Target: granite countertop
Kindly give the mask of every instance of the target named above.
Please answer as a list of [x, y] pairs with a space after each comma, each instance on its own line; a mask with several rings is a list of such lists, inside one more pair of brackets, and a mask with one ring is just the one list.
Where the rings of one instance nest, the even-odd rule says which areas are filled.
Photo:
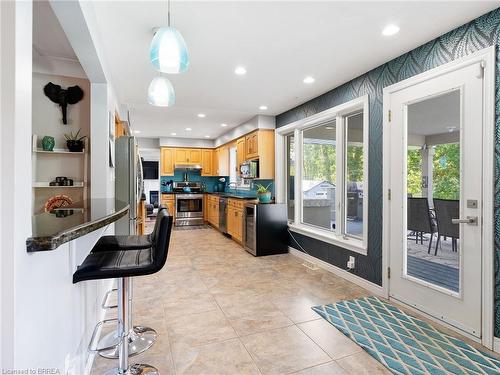
[[112, 199], [92, 199], [87, 201], [85, 206], [80, 202], [67, 207], [55, 210], [50, 213], [47, 212], [38, 214], [32, 216], [32, 236], [26, 240], [27, 252], [33, 252], [55, 250], [62, 244], [82, 236], [116, 221], [127, 214], [129, 210], [129, 204], [124, 202]]
[[[207, 194], [221, 196], [231, 198], [239, 199], [252, 200], [257, 199], [257, 195], [243, 194], [234, 193], [226, 192], [210, 192], [204, 191], [206, 192], [201, 192], [201, 194]], [[190, 193], [180, 192], [163, 192], [160, 194], [168, 194], [166, 195], [175, 194], [188, 194]]]
[[257, 199], [257, 195], [243, 194], [234, 193], [226, 192], [205, 192], [208, 194], [220, 196], [230, 198], [240, 199], [247, 200], [253, 200]]

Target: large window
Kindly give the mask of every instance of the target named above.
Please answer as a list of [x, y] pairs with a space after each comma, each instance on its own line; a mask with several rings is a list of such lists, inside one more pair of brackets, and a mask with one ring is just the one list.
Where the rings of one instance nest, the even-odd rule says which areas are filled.
[[288, 211], [288, 220], [292, 222], [294, 221], [294, 214], [295, 208], [294, 203], [295, 199], [294, 195], [295, 195], [294, 183], [295, 175], [295, 143], [293, 134], [286, 136], [286, 182], [285, 180], [286, 188], [286, 196]]
[[302, 223], [323, 228], [330, 231], [336, 228], [335, 206], [336, 186], [336, 128], [335, 119], [332, 122], [310, 128], [303, 131], [303, 140], [302, 144], [303, 156], [302, 189]]
[[283, 180], [280, 199], [287, 203], [289, 224], [291, 230], [362, 253], [366, 253], [367, 218], [368, 202], [367, 185], [368, 135], [368, 112], [367, 96], [349, 103], [326, 111], [276, 130], [283, 146], [283, 155], [277, 155], [278, 162], [282, 161], [285, 167], [281, 176]]

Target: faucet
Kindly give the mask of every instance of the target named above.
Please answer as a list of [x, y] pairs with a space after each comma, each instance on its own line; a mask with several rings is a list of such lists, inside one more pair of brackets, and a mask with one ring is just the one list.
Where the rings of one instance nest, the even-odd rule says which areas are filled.
[[229, 182], [231, 183], [227, 183], [229, 184], [227, 185], [230, 190], [232, 185], [233, 187], [234, 185], [234, 191], [235, 189], [237, 193], [238, 189], [238, 184], [235, 182]]

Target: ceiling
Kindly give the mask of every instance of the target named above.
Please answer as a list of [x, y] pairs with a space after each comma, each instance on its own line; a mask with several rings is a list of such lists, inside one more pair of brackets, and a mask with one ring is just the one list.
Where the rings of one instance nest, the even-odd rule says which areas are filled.
[[459, 130], [460, 126], [460, 91], [458, 89], [449, 93], [431, 98], [412, 104], [408, 105], [408, 134], [424, 136], [446, 133]]
[[48, 1], [33, 1], [33, 47], [36, 53], [41, 56], [64, 60], [79, 61], [69, 42], [63, 30]]
[[[108, 66], [113, 67], [111, 80], [115, 88], [119, 102], [129, 107], [133, 129], [141, 131], [140, 136], [150, 137], [167, 136], [174, 132], [180, 137], [193, 138], [216, 137], [259, 113], [275, 115], [294, 107], [497, 7], [499, 2], [466, 1], [446, 2], [389, 2], [235, 1], [173, 1], [172, 6], [172, 25], [181, 31], [189, 48], [191, 61], [188, 73], [168, 76], [176, 91], [176, 106], [169, 108], [157, 108], [147, 105], [146, 98], [148, 85], [156, 75], [148, 59], [153, 27], [164, 25], [166, 21], [166, 1], [96, 1], [94, 5], [100, 37]], [[389, 23], [400, 25], [401, 31], [392, 37], [381, 36], [381, 30]], [[245, 66], [248, 73], [244, 76], [234, 75], [234, 68], [239, 65]], [[310, 74], [317, 80], [312, 84], [306, 85], [301, 81]], [[267, 105], [268, 111], [259, 111], [261, 105]], [[206, 113], [206, 118], [197, 118], [198, 113]], [[221, 123], [229, 124], [224, 129]]]

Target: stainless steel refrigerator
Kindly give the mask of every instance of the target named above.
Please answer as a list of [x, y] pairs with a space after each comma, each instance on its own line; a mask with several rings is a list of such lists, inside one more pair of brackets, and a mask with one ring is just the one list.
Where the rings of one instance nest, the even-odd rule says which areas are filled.
[[143, 191], [143, 180], [142, 165], [139, 153], [137, 140], [135, 137], [123, 136], [116, 139], [115, 146], [115, 196], [117, 200], [128, 202], [130, 205], [129, 215], [124, 217], [116, 222], [115, 227], [115, 233], [121, 235], [132, 235], [137, 234], [137, 226], [138, 204], [141, 198]]

